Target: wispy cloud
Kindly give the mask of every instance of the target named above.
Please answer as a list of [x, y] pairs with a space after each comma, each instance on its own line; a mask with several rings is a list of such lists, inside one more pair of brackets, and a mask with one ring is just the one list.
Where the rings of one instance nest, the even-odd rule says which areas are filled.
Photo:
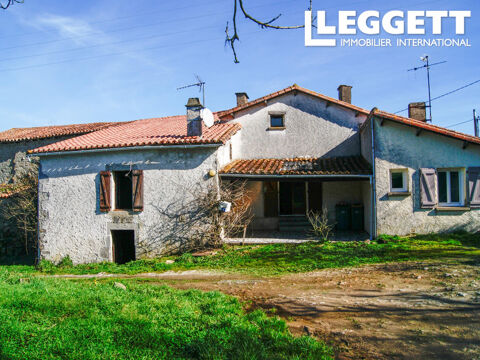
[[35, 18], [33, 21], [29, 20], [29, 25], [41, 30], [51, 32], [55, 32], [63, 38], [68, 38], [78, 44], [87, 44], [98, 43], [110, 40], [112, 39], [106, 34], [98, 29], [93, 27], [89, 22], [81, 19], [68, 16], [65, 16], [48, 13], [43, 13]]

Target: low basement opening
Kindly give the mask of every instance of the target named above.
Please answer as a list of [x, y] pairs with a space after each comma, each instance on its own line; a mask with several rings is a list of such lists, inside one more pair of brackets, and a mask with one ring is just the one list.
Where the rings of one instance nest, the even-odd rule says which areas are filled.
[[131, 261], [135, 261], [135, 235], [134, 230], [111, 230], [112, 242], [112, 247], [113, 261], [118, 264], [124, 264]]

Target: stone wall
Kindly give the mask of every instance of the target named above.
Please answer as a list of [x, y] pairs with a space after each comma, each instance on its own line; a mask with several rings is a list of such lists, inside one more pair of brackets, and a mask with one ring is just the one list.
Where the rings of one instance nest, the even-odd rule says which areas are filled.
[[[42, 157], [41, 161], [39, 187], [39, 237], [41, 258], [57, 261], [68, 255], [76, 263], [112, 261], [112, 247], [111, 230], [133, 230], [135, 234], [136, 258], [154, 257], [171, 250], [185, 240], [186, 231], [182, 216], [179, 215], [188, 202], [193, 199], [210, 186], [217, 186], [219, 178], [207, 176], [210, 169], [217, 170], [219, 166], [217, 148], [208, 147], [183, 149], [166, 147], [156, 150], [118, 151], [100, 153], [66, 154], [59, 156]], [[112, 211], [105, 213], [99, 212], [99, 172], [108, 168], [127, 167], [131, 165], [142, 170], [144, 175], [144, 209], [140, 214], [123, 211]]]
[[[480, 209], [461, 210], [443, 211], [438, 211], [434, 209], [422, 209], [420, 205], [420, 168], [464, 168], [480, 166], [480, 145], [469, 144], [465, 149], [463, 141], [450, 138], [430, 132], [424, 131], [417, 136], [417, 129], [389, 121], [384, 122], [382, 127], [377, 119], [375, 125], [375, 155], [377, 218], [377, 234], [406, 235], [412, 233], [420, 234], [461, 230], [473, 232], [480, 231]], [[407, 168], [410, 196], [389, 196], [390, 188], [390, 169]]]
[[67, 137], [62, 137], [25, 141], [0, 143], [0, 184], [13, 182], [31, 169], [36, 170], [36, 162], [38, 162], [38, 158], [34, 157], [30, 159], [27, 158], [27, 151], [30, 150], [64, 140], [73, 137], [69, 136]]
[[[321, 157], [329, 157], [361, 155], [359, 127], [367, 117], [363, 115], [356, 116], [356, 112], [336, 105], [329, 105], [324, 101], [298, 92], [298, 95], [289, 94], [270, 100], [266, 106], [261, 105], [239, 112], [234, 120], [242, 125], [242, 129], [239, 135], [240, 141], [239, 150], [235, 155], [243, 159], [266, 158]], [[269, 112], [278, 112], [285, 113], [285, 130], [269, 130], [270, 124]]]

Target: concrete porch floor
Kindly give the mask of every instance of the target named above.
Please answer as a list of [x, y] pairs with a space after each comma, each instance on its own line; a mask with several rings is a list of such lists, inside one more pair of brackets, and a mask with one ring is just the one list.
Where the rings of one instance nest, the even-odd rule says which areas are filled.
[[[225, 243], [230, 244], [260, 244], [283, 243], [302, 243], [311, 241], [315, 241], [309, 233], [301, 232], [291, 232], [269, 231], [251, 231], [253, 232], [248, 232], [245, 238], [240, 237], [228, 238], [224, 240]], [[331, 237], [331, 241], [362, 241], [369, 240], [370, 237], [368, 233], [364, 232], [344, 231], [333, 232]]]

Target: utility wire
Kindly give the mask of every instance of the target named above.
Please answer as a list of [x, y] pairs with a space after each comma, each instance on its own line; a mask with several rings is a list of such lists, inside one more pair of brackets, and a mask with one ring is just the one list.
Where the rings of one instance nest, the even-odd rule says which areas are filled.
[[[167, 13], [174, 12], [186, 9], [191, 9], [197, 7], [205, 7], [205, 4], [196, 4], [183, 7], [158, 10], [141, 12], [132, 15], [112, 18], [90, 22], [88, 22], [89, 25], [106, 23], [111, 22], [120, 21], [126, 19], [134, 18], [146, 15], [150, 15], [158, 13]], [[19, 34], [15, 34], [7, 35], [0, 36], [0, 39], [5, 38], [14, 38], [19, 37], [41, 33], [41, 34], [50, 33], [56, 33], [56, 31], [37, 30], [37, 31], [27, 32]], [[220, 0], [216, 1], [211, 1], [209, 5], [219, 3], [223, 3], [225, 0]]]
[[448, 128], [449, 128], [464, 124], [470, 122], [472, 122], [473, 119], [471, 119], [461, 122], [446, 126], [443, 127]]
[[[3, 72], [14, 71], [34, 68], [67, 63], [87, 60], [100, 58], [112, 56], [122, 55], [130, 53], [135, 53], [139, 51], [153, 50], [162, 48], [175, 47], [205, 42], [213, 41], [217, 41], [224, 38], [215, 37], [217, 38], [204, 39], [200, 39], [181, 43], [177, 43], [168, 45], [162, 45], [145, 48], [143, 48], [125, 51], [113, 53], [101, 54], [102, 55], [89, 56], [81, 58], [68, 59], [64, 60], [39, 64], [25, 66], [10, 68], [6, 68], [0, 69], [0, 73]], [[245, 34], [259, 33], [263, 30], [256, 30]]]
[[[162, 24], [173, 23], [186, 20], [185, 21], [202, 18], [211, 18], [212, 16], [228, 14], [231, 12], [229, 11], [223, 11], [221, 12], [212, 13], [201, 15], [188, 17], [175, 19], [166, 20], [147, 24], [142, 24], [126, 27], [116, 29], [107, 31], [100, 31], [92, 32], [88, 34], [68, 37], [61, 39], [57, 39], [26, 44], [17, 45], [8, 47], [0, 48], [0, 51], [10, 50], [15, 49], [28, 47], [65, 41], [70, 40], [86, 38], [91, 36], [100, 35], [106, 35], [119, 32], [132, 30], [133, 29], [149, 27]], [[263, 4], [251, 8], [258, 8], [275, 5], [281, 2], [274, 2], [273, 3]], [[283, 3], [287, 3], [289, 1], [283, 1]]]
[[[480, 79], [473, 82], [456, 89], [441, 95], [431, 99], [431, 101], [433, 101], [444, 97], [459, 91], [471, 86], [480, 82]], [[407, 108], [400, 110], [394, 113], [395, 114], [397, 114], [408, 110], [408, 106]]]
[[120, 44], [134, 41], [145, 40], [153, 39], [163, 37], [185, 33], [194, 32], [201, 30], [212, 29], [217, 27], [215, 26], [209, 26], [203, 27], [190, 29], [186, 30], [147, 36], [145, 37], [136, 37], [132, 39], [128, 39], [114, 42], [109, 42], [93, 45], [74, 48], [70, 49], [53, 51], [33, 54], [28, 55], [5, 58], [0, 59], [0, 62], [23, 59], [28, 58], [49, 55], [58, 54], [77, 51], [82, 50], [95, 48], [100, 47]]

